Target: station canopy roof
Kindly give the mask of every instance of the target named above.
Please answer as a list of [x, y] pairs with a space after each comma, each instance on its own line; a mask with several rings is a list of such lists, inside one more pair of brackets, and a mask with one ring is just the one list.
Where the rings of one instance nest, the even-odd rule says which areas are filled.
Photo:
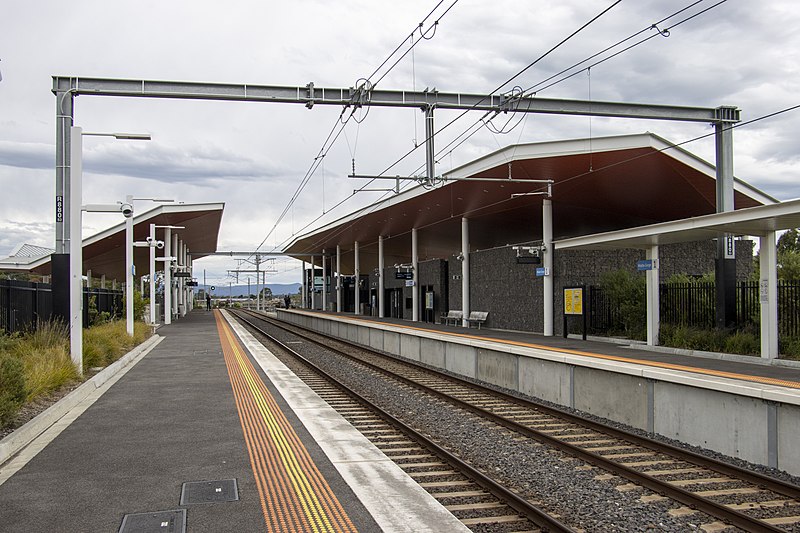
[[[216, 251], [224, 203], [209, 203], [187, 204], [162, 204], [154, 209], [134, 216], [134, 241], [144, 241], [149, 236], [150, 224], [161, 226], [184, 226], [185, 229], [172, 230], [186, 244], [194, 260]], [[124, 221], [83, 241], [83, 271], [91, 270], [93, 278], [105, 275], [108, 279], [125, 280], [125, 223]], [[40, 248], [40, 255], [16, 253], [5, 259], [0, 259], [0, 271], [27, 271], [46, 275], [51, 273], [50, 249]], [[137, 274], [149, 273], [149, 247], [134, 247], [134, 262]], [[156, 238], [161, 241], [164, 237], [164, 229], [156, 229]], [[20, 252], [30, 249], [30, 244], [17, 248]], [[157, 257], [163, 256], [163, 250], [157, 250]], [[162, 264], [157, 263], [157, 270], [163, 269]]]
[[[531, 195], [512, 198], [512, 194], [545, 191], [545, 185], [514, 182], [472, 181], [468, 178], [506, 178], [538, 180], [552, 179], [553, 237], [558, 240], [711, 214], [716, 211], [716, 189], [715, 166], [652, 133], [514, 145], [502, 149], [446, 173], [444, 183], [430, 190], [417, 186], [371, 205], [297, 238], [283, 250], [290, 256], [309, 261], [309, 254], [335, 255], [336, 245], [342, 248], [342, 272], [352, 272], [354, 241], [359, 243], [360, 270], [363, 274], [377, 266], [377, 239], [384, 236], [384, 256], [386, 266], [411, 262], [411, 228], [417, 228], [419, 260], [446, 258], [461, 251], [461, 217], [469, 218], [470, 251], [540, 241], [542, 237], [542, 195]], [[740, 180], [734, 179], [734, 202], [737, 209], [777, 203], [775, 199]], [[318, 267], [322, 262], [318, 256], [314, 262]]]

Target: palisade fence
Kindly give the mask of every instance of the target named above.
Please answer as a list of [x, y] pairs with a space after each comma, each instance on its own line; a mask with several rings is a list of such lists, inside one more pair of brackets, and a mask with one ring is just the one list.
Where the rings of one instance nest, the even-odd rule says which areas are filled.
[[[660, 283], [660, 319], [663, 324], [686, 326], [702, 329], [713, 329], [715, 325], [715, 308], [716, 304], [715, 283]], [[800, 337], [800, 280], [778, 280], [778, 313], [779, 335], [783, 337]], [[589, 286], [589, 330], [595, 334], [605, 334], [622, 331], [622, 322], [618, 305], [607, 297], [599, 286]], [[736, 285], [736, 328], [758, 327], [760, 320], [760, 298], [759, 283], [755, 281], [739, 281]]]
[[[52, 317], [52, 293], [50, 284], [11, 280], [0, 280], [0, 331], [11, 333], [35, 330], [39, 322], [48, 322]], [[105, 289], [85, 288], [83, 294], [83, 317], [84, 325], [91, 325], [89, 312], [90, 304], [90, 298], [94, 297], [98, 313], [108, 313], [110, 317], [121, 318], [123, 310], [123, 291], [114, 291]]]

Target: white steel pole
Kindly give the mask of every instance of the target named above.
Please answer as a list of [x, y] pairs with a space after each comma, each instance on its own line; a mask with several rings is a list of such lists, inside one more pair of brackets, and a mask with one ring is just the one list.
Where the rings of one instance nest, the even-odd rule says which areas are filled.
[[342, 297], [341, 274], [341, 250], [340, 245], [336, 245], [336, 286], [337, 296], [336, 309], [337, 313], [342, 313]]
[[156, 300], [155, 296], [156, 292], [156, 285], [155, 281], [156, 273], [156, 267], [155, 263], [156, 253], [156, 247], [154, 246], [156, 233], [155, 228], [155, 224], [150, 224], [149, 229], [149, 233], [151, 245], [149, 249], [149, 274], [150, 278], [149, 283], [150, 313], [150, 324], [155, 326], [156, 320]]
[[[134, 332], [134, 319], [133, 315], [134, 311], [133, 301], [134, 295], [134, 273], [133, 250], [133, 214], [125, 219], [126, 273], [126, 328], [128, 336], [133, 336]], [[125, 201], [133, 208], [133, 197], [128, 195]]]
[[[171, 289], [171, 303], [170, 314], [178, 318], [177, 311], [178, 300], [177, 287], [177, 283], [172, 283]], [[172, 234], [172, 247], [173, 253], [176, 258], [176, 265], [179, 265], [180, 259], [180, 255], [179, 238], [177, 234]]]
[[462, 314], [463, 312], [462, 323], [462, 327], [469, 327], [468, 319], [470, 310], [470, 290], [469, 267], [469, 220], [466, 218], [462, 218], [462, 248], [461, 252], [463, 257], [462, 262]]
[[760, 237], [760, 250], [759, 254], [760, 268], [760, 287], [761, 357], [767, 359], [777, 358], [779, 354], [778, 339], [777, 277], [777, 264], [776, 235], [774, 231], [770, 231], [764, 236]]
[[360, 269], [359, 246], [358, 241], [354, 241], [354, 275], [355, 279], [354, 286], [354, 314], [360, 314]]
[[[660, 316], [659, 301], [659, 251], [657, 245], [652, 245], [646, 251], [646, 259], [652, 260], [652, 268], [646, 272], [647, 336], [647, 344], [653, 346], [658, 345], [659, 341]], [[588, 312], [585, 308], [582, 312]]]
[[171, 228], [166, 228], [165, 231], [164, 244], [165, 242], [164, 251], [164, 324], [167, 325], [171, 324], [171, 311], [172, 299], [171, 288], [172, 282], [171, 269], [171, 265], [168, 258], [172, 256], [172, 232]]
[[384, 295], [385, 289], [384, 270], [385, 266], [384, 251], [384, 240], [382, 235], [379, 235], [378, 240], [378, 297], [379, 317], [383, 319], [385, 315], [384, 306]]
[[411, 239], [412, 237], [412, 280], [413, 284], [412, 289], [412, 321], [419, 321], [419, 290], [418, 283], [419, 285], [418, 264], [418, 235], [417, 228], [412, 228]]
[[307, 296], [306, 277], [307, 279], [306, 272], [306, 262], [302, 260], [302, 271], [301, 269], [302, 277], [302, 282], [301, 299], [302, 299], [300, 307], [305, 309], [307, 305]]
[[70, 311], [70, 352], [72, 361], [76, 368], [79, 375], [83, 375], [82, 348], [82, 330], [83, 326], [82, 305], [82, 214], [82, 127], [70, 127], [70, 150], [71, 172], [69, 192], [70, 196], [69, 211], [69, 223], [70, 283], [69, 287]]
[[327, 277], [326, 273], [327, 265], [327, 261], [324, 248], [322, 251], [322, 280], [323, 278], [322, 287], [322, 310], [327, 312]]
[[543, 312], [544, 316], [543, 333], [546, 336], [553, 336], [554, 328], [554, 311], [553, 307], [554, 295], [553, 272], [553, 257], [554, 253], [552, 239], [553, 234], [552, 219], [552, 202], [548, 197], [543, 200], [542, 214], [543, 218], [543, 231], [544, 261], [545, 274], [543, 278]]

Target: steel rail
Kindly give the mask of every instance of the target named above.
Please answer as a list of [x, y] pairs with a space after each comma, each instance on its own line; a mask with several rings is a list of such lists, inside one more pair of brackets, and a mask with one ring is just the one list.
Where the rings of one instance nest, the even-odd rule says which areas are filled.
[[515, 493], [506, 488], [437, 444], [416, 430], [382, 409], [369, 400], [335, 379], [325, 371], [302, 355], [242, 316], [246, 313], [263, 320], [264, 316], [248, 311], [231, 313], [266, 337], [319, 374], [335, 386], [378, 414], [386, 420], [408, 434], [412, 438], [471, 479], [516, 511], [547, 532], [577, 533], [574, 529], [562, 523]]
[[[626, 478], [659, 494], [665, 495], [688, 506], [704, 512], [737, 527], [754, 532], [779, 532], [783, 530], [695, 494], [591, 452], [540, 432], [416, 382], [334, 348], [308, 336], [291, 331], [278, 321], [264, 316], [258, 318], [337, 353], [417, 388], [439, 397], [486, 418], [500, 425], [563, 451]], [[759, 474], [717, 461], [683, 449], [648, 439], [555, 409], [522, 399], [431, 369], [410, 361], [397, 361], [483, 392], [487, 391], [523, 407], [533, 407], [569, 421], [621, 439], [631, 441], [655, 452], [661, 453], [717, 471], [795, 499], [800, 495], [800, 488]], [[381, 357], [388, 357], [367, 347], [336, 338], [337, 341], [355, 348], [373, 353]], [[295, 328], [306, 329], [293, 324]], [[315, 331], [316, 335], [325, 336]]]

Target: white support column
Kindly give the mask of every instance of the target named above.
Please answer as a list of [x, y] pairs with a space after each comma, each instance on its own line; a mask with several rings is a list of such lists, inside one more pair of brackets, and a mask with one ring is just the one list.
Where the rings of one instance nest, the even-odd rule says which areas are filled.
[[355, 278], [354, 289], [355, 292], [354, 297], [354, 314], [360, 314], [360, 273], [359, 250], [359, 245], [356, 240], [354, 243], [354, 274]]
[[412, 228], [412, 273], [413, 277], [412, 298], [412, 321], [419, 321], [419, 294], [418, 255], [418, 234], [416, 228]]
[[163, 264], [164, 268], [164, 303], [163, 307], [164, 317], [164, 324], [167, 325], [171, 324], [171, 316], [170, 312], [171, 306], [171, 286], [172, 282], [171, 269], [171, 264], [167, 258], [172, 257], [172, 230], [166, 227], [164, 241], [165, 245], [164, 250], [164, 256], [165, 260]]
[[[189, 287], [187, 287], [186, 282], [189, 278], [181, 278], [181, 288], [183, 307], [182, 315], [185, 317], [189, 310], [189, 302], [188, 291]], [[187, 274], [189, 271], [189, 263], [188, 246], [184, 241], [183, 246], [183, 261]]]
[[778, 337], [777, 275], [777, 260], [776, 237], [775, 232], [771, 231], [760, 238], [760, 249], [759, 253], [760, 269], [760, 315], [761, 357], [767, 359], [777, 358], [779, 354]]
[[[172, 305], [169, 310], [171, 316], [175, 316], [177, 319], [177, 288], [175, 283], [173, 283], [170, 289], [171, 295], [172, 295], [171, 300]], [[177, 234], [172, 234], [172, 248], [174, 256], [176, 256], [177, 260], [177, 264], [180, 264], [180, 256], [179, 239]]]
[[89, 269], [87, 269], [86, 274], [87, 279], [86, 284], [87, 288], [92, 288], [92, 271]]
[[462, 218], [461, 230], [462, 244], [461, 248], [462, 260], [462, 311], [463, 315], [462, 322], [462, 327], [469, 327], [468, 319], [470, 310], [470, 298], [469, 259], [469, 220], [466, 218]]
[[106, 275], [104, 274], [102, 274], [100, 278], [100, 288], [102, 289], [106, 289]]
[[308, 291], [311, 295], [311, 308], [312, 310], [317, 308], [317, 285], [316, 281], [317, 273], [317, 266], [314, 262], [314, 257], [312, 254], [310, 263], [311, 265], [311, 275], [309, 276], [311, 283], [308, 288]]
[[552, 202], [548, 197], [543, 200], [542, 212], [543, 222], [543, 244], [544, 248], [543, 259], [543, 266], [545, 270], [545, 274], [543, 277], [543, 332], [544, 336], [553, 336], [554, 332], [554, 297], [553, 266], [554, 262], [552, 212]]
[[82, 178], [82, 129], [78, 127], [71, 127], [69, 136], [71, 140], [69, 156], [71, 160], [71, 177], [68, 190], [71, 200], [67, 205], [69, 218], [68, 229], [69, 244], [67, 248], [70, 254], [69, 279], [70, 352], [72, 362], [75, 366], [79, 375], [83, 376], [83, 364], [82, 353], [83, 339], [82, 335], [83, 321], [82, 305], [83, 301], [82, 272]]
[[306, 281], [307, 277], [306, 270], [306, 262], [302, 260], [302, 267], [301, 271], [302, 275], [301, 296], [301, 303], [300, 308], [307, 309], [307, 286]]
[[342, 313], [342, 297], [341, 274], [341, 249], [338, 244], [336, 247], [336, 288], [337, 294], [336, 309], [337, 313]]
[[652, 261], [652, 269], [646, 272], [646, 303], [647, 309], [646, 313], [647, 325], [647, 344], [651, 346], [656, 346], [659, 344], [660, 312], [659, 306], [660, 302], [659, 295], [659, 253], [657, 244], [646, 249], [646, 259]]
[[327, 311], [328, 304], [327, 303], [328, 299], [327, 282], [327, 260], [325, 250], [324, 248], [322, 251], [322, 275], [323, 279], [322, 288], [322, 310]]
[[383, 319], [385, 315], [384, 296], [385, 289], [384, 270], [385, 266], [384, 251], [384, 243], [383, 236], [379, 234], [378, 241], [378, 297], [379, 317]]
[[[151, 245], [149, 248], [149, 288], [150, 310], [150, 324], [152, 325], [156, 324], [156, 301], [155, 294], [156, 286], [155, 282], [156, 272], [155, 263], [156, 251], [156, 247]], [[150, 242], [155, 244], [155, 224], [149, 224], [149, 230]]]
[[126, 258], [126, 278], [125, 285], [126, 307], [126, 328], [128, 336], [133, 336], [134, 332], [134, 319], [133, 315], [134, 311], [133, 303], [134, 295], [134, 273], [133, 250], [133, 217], [129, 217], [125, 219], [125, 236], [126, 248], [125, 252]]

